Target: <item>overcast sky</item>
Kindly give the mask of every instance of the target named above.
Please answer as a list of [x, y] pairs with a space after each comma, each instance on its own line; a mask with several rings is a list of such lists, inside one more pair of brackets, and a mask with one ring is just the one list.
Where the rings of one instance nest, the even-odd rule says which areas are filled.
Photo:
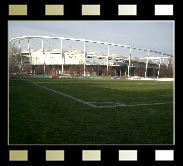
[[[9, 24], [9, 36], [8, 34], [9, 39], [15, 37], [28, 36], [32, 35], [37, 36], [41, 35], [50, 36], [68, 37], [85, 39], [103, 41], [135, 46], [139, 48], [150, 49], [165, 52], [169, 54], [173, 54], [174, 34], [174, 23], [171, 21], [150, 21], [152, 22], [144, 21], [139, 21], [141, 22], [135, 21], [9, 21], [8, 26]], [[92, 44], [91, 48], [93, 49], [96, 47]], [[74, 43], [73, 45], [70, 47], [74, 47]], [[100, 45], [101, 48], [104, 47]]]

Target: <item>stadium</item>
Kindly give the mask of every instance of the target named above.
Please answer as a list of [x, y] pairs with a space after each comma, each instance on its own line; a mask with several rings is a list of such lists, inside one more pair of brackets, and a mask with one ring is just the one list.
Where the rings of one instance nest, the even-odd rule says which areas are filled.
[[[174, 81], [173, 74], [173, 56], [169, 54], [149, 49], [144, 49], [126, 45], [90, 40], [60, 37], [38, 36], [23, 36], [11, 39], [9, 43], [9, 144], [67, 144], [71, 145], [80, 144], [102, 144], [106, 145], [123, 144], [174, 144], [173, 133], [174, 128], [173, 111], [174, 106], [173, 85]], [[78, 43], [80, 49], [74, 49], [73, 41]], [[103, 51], [97, 51], [97, 47], [103, 47]], [[117, 54], [114, 50], [114, 47], [120, 50]], [[90, 45], [96, 45], [91, 50]], [[64, 47], [67, 43], [69, 47]]]
[[[169, 54], [148, 49], [136, 48], [136, 47], [112, 43], [97, 41], [80, 39], [59, 37], [39, 36], [24, 36], [22, 37], [17, 37], [10, 40], [10, 46], [12, 49], [12, 61], [16, 63], [17, 67], [16, 72], [22, 73], [28, 72], [32, 74], [38, 75], [51, 76], [63, 76], [65, 75], [89, 77], [92, 76], [123, 76], [126, 78], [131, 76], [148, 77], [152, 77], [157, 78], [162, 77], [166, 77], [173, 78], [173, 56]], [[83, 50], [75, 50], [71, 47], [70, 50], [64, 50], [63, 47], [65, 41], [78, 42], [83, 46]], [[106, 48], [106, 53], [104, 52], [102, 53], [94, 51], [87, 51], [87, 45], [92, 44], [91, 43], [99, 46], [104, 45]], [[123, 49], [120, 54], [117, 54], [110, 52], [111, 47], [117, 47]], [[36, 50], [32, 49], [34, 45], [41, 46]], [[15, 66], [13, 69], [9, 69], [10, 72], [15, 72]], [[136, 51], [135, 55], [132, 54], [132, 50]], [[53, 49], [52, 47], [53, 45], [59, 48]], [[52, 41], [52, 44], [49, 42]], [[126, 52], [122, 51], [125, 50]]]

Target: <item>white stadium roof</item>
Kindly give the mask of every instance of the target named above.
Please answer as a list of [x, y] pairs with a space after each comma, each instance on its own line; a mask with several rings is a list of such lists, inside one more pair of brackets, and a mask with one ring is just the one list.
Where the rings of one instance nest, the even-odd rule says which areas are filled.
[[34, 39], [32, 38], [48, 39], [56, 39], [65, 40], [78, 41], [85, 42], [96, 43], [101, 44], [114, 46], [121, 47], [129, 48], [143, 51], [147, 51], [159, 54], [168, 56], [172, 56], [173, 55], [162, 52], [157, 51], [149, 49], [137, 48], [138, 47], [124, 45], [112, 43], [97, 41], [92, 40], [80, 39], [71, 38], [59, 37], [42, 36], [41, 36], [24, 36], [20, 37], [17, 37], [13, 38], [10, 40], [10, 44], [15, 40]]

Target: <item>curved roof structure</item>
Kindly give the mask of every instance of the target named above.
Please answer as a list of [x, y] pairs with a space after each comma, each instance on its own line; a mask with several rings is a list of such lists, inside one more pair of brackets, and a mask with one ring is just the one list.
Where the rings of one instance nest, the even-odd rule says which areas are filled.
[[35, 38], [44, 39], [52, 39], [67, 40], [76, 41], [85, 42], [94, 43], [114, 46], [128, 48], [135, 49], [141, 51], [145, 51], [154, 53], [163, 55], [167, 56], [171, 56], [173, 55], [162, 52], [157, 51], [149, 49], [137, 48], [137, 47], [125, 45], [113, 43], [105, 42], [91, 40], [81, 39], [72, 38], [58, 37], [42, 36], [24, 36], [20, 37], [17, 37], [13, 38], [9, 41], [11, 45], [13, 41], [18, 40], [31, 39]]

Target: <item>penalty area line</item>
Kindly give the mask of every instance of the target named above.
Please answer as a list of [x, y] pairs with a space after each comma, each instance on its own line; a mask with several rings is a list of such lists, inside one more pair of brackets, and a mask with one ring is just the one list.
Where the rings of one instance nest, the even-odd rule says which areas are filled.
[[120, 104], [105, 106], [97, 106], [97, 108], [108, 108], [121, 107], [129, 107], [142, 106], [149, 106], [162, 105], [171, 104], [174, 102], [170, 102], [166, 103], [156, 103], [142, 104], [135, 104], [131, 105], [125, 104]]
[[[134, 104], [128, 105], [130, 104], [125, 104], [113, 102], [87, 102], [85, 101], [72, 96], [64, 93], [63, 92], [51, 89], [44, 86], [42, 86], [38, 84], [31, 81], [26, 80], [22, 79], [20, 79], [26, 82], [39, 87], [52, 92], [58, 94], [62, 95], [69, 98], [73, 100], [89, 106], [93, 108], [107, 108], [122, 107], [127, 107], [142, 106], [149, 106], [162, 105], [174, 103], [172, 102], [156, 103], [150, 103], [138, 104]], [[114, 104], [112, 105], [105, 105], [97, 106], [97, 104]]]
[[93, 104], [87, 102], [83, 100], [77, 98], [64, 93], [59, 91], [48, 88], [44, 86], [42, 86], [40, 85], [27, 80], [22, 80], [25, 81], [31, 84], [42, 88], [55, 93], [58, 94], [62, 95], [76, 101], [81, 103], [84, 104], [85, 104], [91, 107], [96, 108], [97, 108], [97, 106]]
[[124, 104], [113, 102], [90, 102], [88, 103], [92, 103], [95, 104], [93, 103], [98, 104], [114, 104], [112, 105], [108, 105], [98, 106], [96, 105], [97, 108], [107, 108], [122, 107], [127, 107], [142, 106], [149, 106], [160, 105], [171, 104], [174, 102], [170, 102], [158, 103], [152, 103], [138, 104]]

